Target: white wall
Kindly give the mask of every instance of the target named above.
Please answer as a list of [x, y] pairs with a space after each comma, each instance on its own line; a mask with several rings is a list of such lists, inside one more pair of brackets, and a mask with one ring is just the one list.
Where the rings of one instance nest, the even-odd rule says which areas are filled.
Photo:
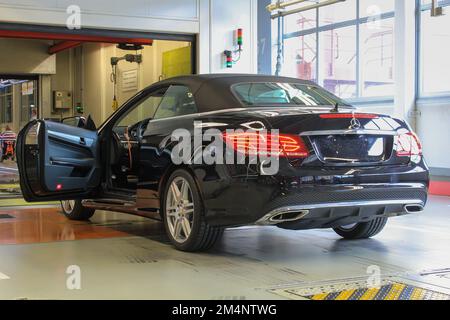
[[54, 74], [56, 71], [56, 60], [54, 55], [49, 55], [47, 52], [50, 42], [39, 40], [32, 41], [17, 39], [0, 39], [0, 73], [7, 74], [13, 73], [16, 74]]
[[78, 5], [82, 11], [81, 19], [82, 27], [129, 30], [164, 31], [183, 33], [198, 33], [199, 7], [199, 0], [129, 0], [125, 1], [117, 0], [102, 1], [94, 0], [0, 0], [0, 21], [6, 21], [18, 23], [31, 23], [49, 25], [65, 25], [68, 17], [67, 8], [72, 5]]
[[[257, 73], [257, 67], [257, 1], [249, 0], [212, 0], [210, 7], [211, 30], [210, 41], [211, 66], [209, 70], [213, 73]], [[236, 30], [243, 27], [243, 53], [240, 60], [230, 69], [225, 69], [225, 58], [223, 53], [225, 49], [230, 50], [238, 49], [234, 45], [236, 42]]]
[[450, 172], [450, 103], [421, 103], [417, 105], [420, 113], [417, 122], [417, 131], [422, 141], [425, 156], [430, 167], [440, 169], [446, 169], [447, 173]]

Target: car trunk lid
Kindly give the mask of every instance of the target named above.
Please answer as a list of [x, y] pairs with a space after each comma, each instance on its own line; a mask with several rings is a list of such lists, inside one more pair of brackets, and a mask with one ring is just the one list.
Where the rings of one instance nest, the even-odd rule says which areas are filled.
[[[408, 157], [398, 157], [395, 152], [398, 134], [399, 130], [409, 131], [407, 125], [402, 121], [384, 115], [350, 112], [327, 112], [322, 109], [298, 109], [282, 110], [278, 109], [271, 110], [256, 111], [267, 115], [265, 118], [272, 129], [277, 129], [284, 134], [299, 134], [310, 149], [310, 156], [300, 162], [305, 166], [346, 166], [389, 165], [408, 164], [410, 160]], [[291, 159], [290, 163], [298, 163], [298, 159]]]

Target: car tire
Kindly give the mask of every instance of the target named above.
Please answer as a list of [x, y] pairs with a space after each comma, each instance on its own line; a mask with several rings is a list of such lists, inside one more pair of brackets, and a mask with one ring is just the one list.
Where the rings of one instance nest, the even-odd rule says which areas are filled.
[[190, 173], [182, 168], [173, 172], [165, 185], [164, 191], [161, 203], [162, 214], [166, 232], [172, 244], [179, 250], [188, 252], [205, 251], [213, 247], [223, 234], [224, 229], [219, 227], [214, 227], [207, 224], [205, 217], [205, 210], [198, 186]]
[[368, 222], [358, 223], [351, 226], [346, 226], [338, 227], [333, 229], [337, 234], [346, 239], [352, 240], [361, 239], [365, 239], [370, 238], [378, 234], [383, 230], [386, 225], [388, 219], [384, 217], [380, 217], [375, 219]]
[[81, 200], [67, 200], [65, 201], [61, 201], [61, 206], [62, 212], [69, 220], [80, 221], [88, 221], [94, 214], [96, 209], [92, 209], [83, 207]]

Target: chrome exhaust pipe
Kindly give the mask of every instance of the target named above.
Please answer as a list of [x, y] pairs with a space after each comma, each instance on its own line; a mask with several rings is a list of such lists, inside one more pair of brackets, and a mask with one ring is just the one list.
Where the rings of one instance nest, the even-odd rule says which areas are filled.
[[405, 204], [404, 209], [408, 214], [419, 213], [424, 211], [424, 206], [419, 204], [412, 204], [410, 205], [406, 205]]
[[256, 224], [261, 225], [274, 225], [287, 222], [293, 222], [299, 220], [303, 218], [307, 215], [309, 214], [309, 210], [302, 210], [284, 211], [280, 212], [279, 210], [275, 210], [270, 213], [266, 215], [258, 221], [257, 220]]
[[289, 212], [277, 214], [271, 217], [270, 217], [269, 221], [274, 224], [276, 224], [286, 222], [291, 222], [299, 220], [304, 217], [309, 213], [309, 210], [299, 210], [301, 211], [293, 212]]

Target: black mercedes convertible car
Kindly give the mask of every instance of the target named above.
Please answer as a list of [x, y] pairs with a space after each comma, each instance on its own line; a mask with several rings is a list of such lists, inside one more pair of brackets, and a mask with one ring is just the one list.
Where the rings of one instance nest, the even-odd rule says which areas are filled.
[[[97, 128], [91, 119], [72, 118], [59, 122], [35, 120], [26, 125], [18, 136], [17, 148], [21, 187], [25, 199], [30, 202], [61, 200], [63, 213], [71, 220], [89, 220], [96, 210], [117, 211], [162, 220], [169, 238], [177, 249], [188, 251], [206, 250], [214, 245], [223, 233], [224, 228], [248, 225], [274, 225], [284, 229], [297, 230], [320, 228], [332, 228], [345, 239], [371, 238], [383, 229], [388, 218], [423, 211], [427, 198], [429, 175], [419, 140], [406, 122], [386, 115], [363, 113], [312, 82], [280, 77], [252, 75], [216, 75], [212, 74], [177, 77], [154, 84], [134, 96]], [[192, 140], [212, 128], [221, 135], [217, 137], [193, 142], [188, 159], [196, 161], [174, 162], [173, 152], [177, 145], [173, 133], [180, 129], [192, 134]], [[268, 174], [266, 159], [251, 156], [267, 154], [268, 147], [256, 141], [262, 131], [270, 133], [264, 137], [271, 147], [277, 146], [277, 170]], [[219, 153], [229, 153], [229, 149], [245, 160], [207, 163], [202, 157]], [[225, 149], [209, 146], [219, 138]]]

